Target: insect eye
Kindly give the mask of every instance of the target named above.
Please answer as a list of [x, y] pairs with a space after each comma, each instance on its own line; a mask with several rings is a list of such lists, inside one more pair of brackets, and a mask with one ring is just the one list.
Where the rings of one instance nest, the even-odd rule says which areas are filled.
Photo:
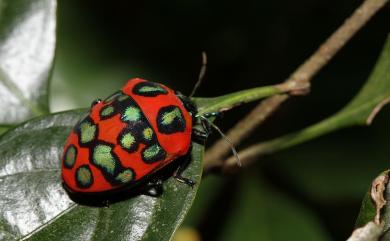
[[91, 104], [91, 108], [94, 107], [94, 106], [102, 101], [101, 99], [95, 99]]

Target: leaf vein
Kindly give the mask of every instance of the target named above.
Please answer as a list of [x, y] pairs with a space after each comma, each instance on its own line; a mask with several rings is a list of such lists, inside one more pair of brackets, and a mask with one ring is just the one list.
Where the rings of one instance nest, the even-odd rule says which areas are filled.
[[34, 230], [20, 239], [21, 241], [26, 240], [27, 240], [31, 237], [36, 233], [40, 231], [46, 227], [47, 226], [54, 222], [58, 219], [60, 218], [67, 213], [71, 211], [79, 205], [75, 203], [74, 203], [69, 206], [69, 207], [64, 210], [47, 222], [44, 223]]
[[9, 174], [4, 175], [0, 176], [0, 179], [3, 179], [15, 176], [22, 175], [26, 175], [39, 173], [44, 172], [58, 172], [60, 171], [59, 168], [52, 168], [50, 169], [35, 170], [29, 171], [25, 171]]

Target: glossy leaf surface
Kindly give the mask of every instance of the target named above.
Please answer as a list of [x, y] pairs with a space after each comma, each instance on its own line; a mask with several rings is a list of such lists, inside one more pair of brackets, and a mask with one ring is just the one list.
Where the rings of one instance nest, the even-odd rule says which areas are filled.
[[48, 82], [51, 72], [55, 53], [56, 9], [56, 0], [0, 0], [0, 107], [5, 114], [0, 115], [0, 124], [12, 124], [23, 121], [32, 116], [43, 114], [48, 112]]
[[[142, 195], [127, 199], [113, 204], [108, 207], [95, 207], [79, 205], [71, 201], [61, 185], [60, 170], [60, 159], [64, 142], [74, 124], [84, 115], [84, 111], [70, 111], [32, 120], [4, 134], [0, 140], [0, 184], [0, 215], [0, 240], [13, 240], [22, 238], [30, 240], [169, 240], [189, 209], [196, 193], [197, 187], [192, 188], [171, 178], [164, 183], [164, 193], [158, 198]], [[193, 160], [183, 175], [192, 179], [199, 183], [202, 170], [201, 158], [203, 154], [203, 147], [194, 143], [192, 156]]]
[[375, 117], [384, 106], [390, 102], [390, 37], [389, 37], [371, 74], [365, 84], [356, 96], [342, 109], [337, 113], [315, 124], [294, 133], [285, 135], [272, 140], [257, 144], [247, 149], [247, 152], [241, 155], [256, 156], [262, 154], [269, 154], [307, 141], [343, 128], [346, 128], [359, 125], [370, 125]]

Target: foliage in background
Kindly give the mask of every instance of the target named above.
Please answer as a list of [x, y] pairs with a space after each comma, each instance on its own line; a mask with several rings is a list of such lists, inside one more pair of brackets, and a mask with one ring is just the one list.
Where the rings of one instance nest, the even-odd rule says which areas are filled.
[[[348, 205], [342, 206], [345, 197], [360, 198], [372, 175], [385, 168], [385, 164], [374, 161], [389, 159], [377, 153], [386, 151], [382, 142], [371, 144], [366, 141], [377, 138], [370, 137], [367, 130], [357, 129], [330, 136], [272, 157], [279, 162], [258, 165], [251, 171], [243, 170], [232, 178], [208, 179], [201, 185], [199, 198], [185, 224], [197, 227], [205, 236], [214, 240], [235, 240], [239, 237], [256, 240], [258, 236], [266, 240], [330, 240], [338, 228], [320, 218], [327, 213], [320, 211], [324, 206], [339, 216], [346, 210], [355, 216], [358, 210]], [[189, 207], [196, 190], [184, 190], [178, 191], [184, 199], [188, 193], [188, 202], [164, 203], [165, 197], [158, 201], [143, 196], [116, 204], [107, 209], [73, 206], [59, 185], [59, 160], [62, 150], [62, 144], [69, 129], [80, 115], [79, 111], [44, 117], [30, 121], [3, 135], [0, 140], [0, 166], [2, 218], [0, 224], [2, 238], [12, 239], [28, 233], [43, 223], [50, 221], [59, 212], [70, 209], [30, 237], [37, 240], [49, 240], [62, 235], [65, 241], [71, 235], [89, 237], [93, 240], [101, 240], [111, 236], [127, 238], [134, 234], [140, 235], [137, 228], [127, 231], [133, 227], [143, 227], [145, 239], [155, 240], [157, 234], [169, 238]], [[153, 78], [153, 70], [138, 66], [127, 60], [115, 60], [115, 55], [105, 48], [109, 43], [90, 39], [100, 39], [85, 33], [81, 26], [73, 28], [72, 21], [76, 23], [87, 21], [82, 15], [86, 12], [79, 9], [68, 9], [73, 3], [63, 3], [61, 19], [66, 19], [59, 31], [60, 40], [64, 35], [64, 42], [59, 44], [58, 57], [54, 77], [52, 98], [55, 104], [54, 109], [61, 109], [57, 96], [64, 99], [69, 94], [67, 106], [87, 106], [96, 96], [104, 96], [117, 89], [130, 77], [147, 75], [153, 80], [161, 80], [165, 77]], [[0, 0], [1, 49], [8, 49], [7, 40], [15, 31], [10, 30], [22, 28], [25, 21], [37, 24], [37, 28], [53, 30], [52, 22], [37, 21], [42, 15], [52, 17], [54, 1]], [[41, 74], [35, 88], [26, 88], [32, 93], [25, 93], [9, 84], [17, 81], [2, 74], [0, 88], [13, 91], [14, 95], [6, 99], [2, 108], [11, 108], [7, 101], [12, 100], [23, 106], [12, 112], [20, 119], [12, 119], [19, 122], [23, 120], [36, 109], [36, 114], [47, 112], [46, 90], [52, 62], [52, 51], [46, 51], [46, 61], [40, 61], [42, 66], [33, 69]], [[23, 53], [40, 53], [42, 43], [53, 49], [53, 32], [34, 31], [33, 34], [47, 33], [37, 37], [41, 41], [30, 41], [38, 45], [23, 45]], [[153, 218], [145, 222], [150, 224], [157, 220], [157, 226], [148, 231], [143, 224], [130, 222], [144, 219], [137, 217], [142, 211], [131, 209], [134, 202], [147, 203], [140, 210], [153, 210]], [[323, 88], [328, 103], [341, 92], [349, 99], [345, 92], [356, 90], [330, 84], [330, 89]], [[215, 81], [216, 87], [210, 92], [213, 96], [226, 93], [235, 75], [230, 72], [229, 82]], [[345, 163], [331, 163], [337, 161], [336, 147], [346, 152]], [[386, 127], [386, 116], [381, 116], [376, 127], [381, 135]], [[196, 179], [200, 178], [200, 162], [194, 161], [188, 172], [195, 171]], [[344, 76], [325, 74], [328, 78], [343, 79], [354, 79], [345, 75], [348, 69], [343, 67]], [[68, 221], [74, 219], [81, 218], [77, 231], [69, 233], [69, 228], [76, 223]], [[158, 222], [164, 215], [173, 216], [171, 224]], [[7, 63], [4, 57], [0, 60], [2, 72], [8, 73]], [[176, 184], [170, 181], [165, 185], [166, 190], [175, 190]], [[387, 92], [387, 81], [382, 89], [374, 85], [373, 91]], [[129, 65], [138, 71], [129, 74], [124, 71]], [[4, 20], [19, 15], [9, 26]], [[191, 86], [191, 82], [181, 83], [177, 81], [175, 86]], [[350, 233], [354, 222], [350, 222], [344, 232]], [[0, 118], [12, 118], [8, 109], [5, 115], [1, 114]], [[15, 121], [5, 120], [4, 130]], [[174, 209], [160, 210], [173, 204], [178, 206]], [[342, 140], [349, 132], [350, 144]], [[369, 154], [358, 152], [360, 144]], [[219, 39], [232, 39], [224, 32]], [[26, 98], [38, 93], [39, 97], [29, 99], [26, 105]], [[364, 159], [372, 160], [368, 166], [361, 163]], [[176, 77], [184, 75], [174, 67], [172, 73], [178, 72]], [[354, 135], [366, 140], [359, 143], [355, 140]], [[373, 79], [381, 82], [387, 79], [382, 76]], [[361, 71], [353, 66], [354, 76]], [[347, 159], [355, 160], [352, 169]], [[165, 64], [170, 62], [156, 59], [157, 63]], [[20, 202], [20, 194], [29, 196]], [[241, 50], [227, 52], [233, 56]], [[97, 34], [97, 29], [88, 29], [93, 34]], [[183, 10], [195, 8], [189, 4]], [[67, 23], [72, 29], [63, 30]], [[284, 123], [291, 121], [287, 118], [282, 118]], [[259, 216], [264, 218], [258, 226]], [[18, 213], [27, 214], [23, 219]], [[254, 79], [256, 74], [251, 73], [250, 78]], [[45, 213], [44, 209], [56, 211]], [[221, 88], [221, 83], [226, 83], [226, 87]], [[312, 94], [318, 93], [315, 86]], [[285, 232], [280, 232], [280, 227], [284, 227]], [[322, 106], [327, 106], [315, 103], [315, 107]], [[154, 228], [169, 225], [163, 229]], [[387, 67], [382, 69], [385, 76]], [[76, 16], [73, 11], [81, 11]], [[165, 195], [175, 195], [168, 191]], [[77, 34], [69, 35], [70, 30]], [[85, 42], [79, 41], [82, 35]], [[369, 96], [380, 97], [375, 93]], [[29, 65], [28, 59], [23, 64]], [[358, 109], [363, 107], [360, 102]], [[23, 69], [28, 73], [29, 68]], [[137, 35], [141, 38], [149, 37]]]
[[13, 1], [0, 1], [0, 44], [1, 48], [0, 55], [0, 107], [3, 113], [0, 117], [0, 124], [14, 124], [25, 120], [32, 116], [48, 113], [48, 98], [49, 79], [53, 64], [55, 48], [56, 14], [56, 1], [46, 0], [31, 1], [27, 2], [23, 0], [17, 0]]

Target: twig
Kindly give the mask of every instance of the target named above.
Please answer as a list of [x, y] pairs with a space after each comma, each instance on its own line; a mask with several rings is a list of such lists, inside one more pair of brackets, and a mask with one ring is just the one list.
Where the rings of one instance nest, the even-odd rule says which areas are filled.
[[[386, 4], [390, 0], [365, 0], [353, 13], [314, 53], [314, 54], [310, 57], [289, 76], [285, 83], [295, 85], [309, 84], [314, 75], [318, 73], [335, 55], [354, 35], [360, 29], [367, 23], [370, 18]], [[274, 112], [279, 108], [282, 103], [288, 99], [291, 95], [282, 95], [271, 97], [265, 100], [256, 107], [243, 119], [235, 125], [232, 129], [228, 131], [227, 136], [235, 145], [239, 144], [247, 137]], [[231, 149], [225, 144], [223, 140], [218, 140], [207, 152], [205, 158], [205, 171], [224, 165], [224, 159]], [[241, 157], [244, 163], [246, 158]]]

